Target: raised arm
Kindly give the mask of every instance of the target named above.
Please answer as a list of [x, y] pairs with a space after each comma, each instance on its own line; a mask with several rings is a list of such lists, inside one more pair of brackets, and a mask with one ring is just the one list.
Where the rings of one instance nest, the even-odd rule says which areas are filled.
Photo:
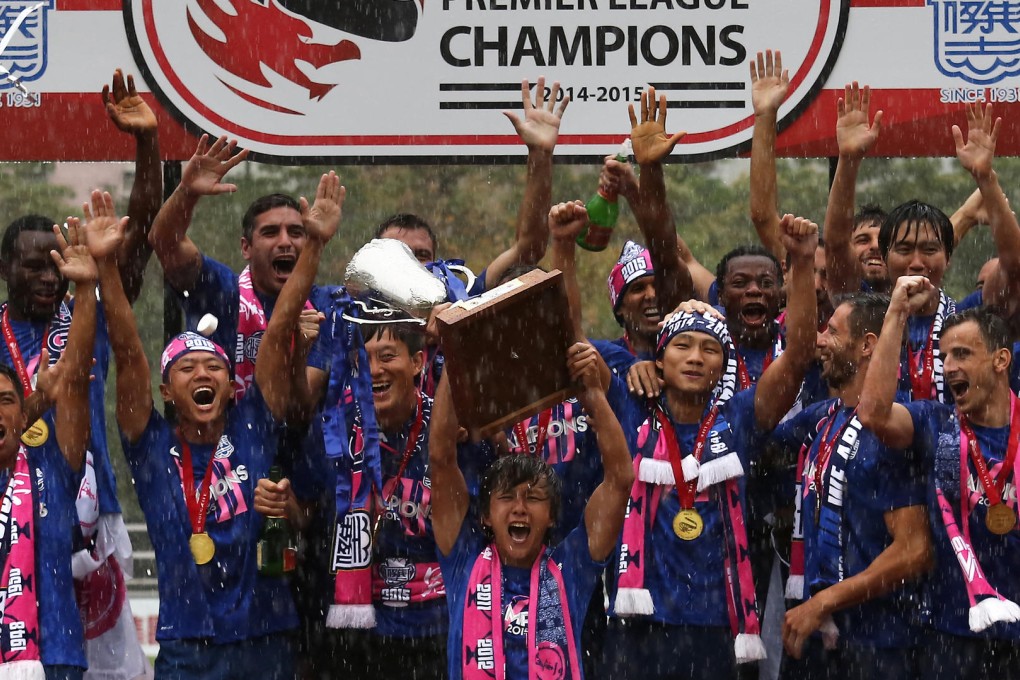
[[830, 191], [825, 220], [825, 246], [827, 283], [830, 299], [838, 295], [859, 292], [864, 272], [852, 246], [857, 176], [863, 157], [876, 141], [880, 131], [882, 111], [876, 112], [873, 122], [869, 124], [870, 90], [868, 86], [860, 87], [856, 81], [845, 87], [844, 96], [837, 103], [838, 117], [836, 127], [836, 136], [839, 152], [836, 171]]
[[273, 416], [280, 421], [286, 420], [292, 406], [292, 390], [297, 372], [304, 373], [304, 360], [307, 355], [294, 357], [294, 337], [302, 310], [314, 283], [322, 253], [326, 245], [336, 232], [340, 223], [346, 191], [334, 171], [321, 175], [314, 202], [310, 207], [304, 196], [300, 200], [302, 219], [307, 235], [307, 239], [295, 266], [277, 299], [259, 348], [255, 369], [255, 380]]
[[981, 196], [981, 201], [996, 247], [999, 260], [999, 275], [986, 282], [982, 294], [985, 304], [1002, 306], [1009, 316], [1015, 313], [1020, 303], [1020, 228], [992, 167], [996, 145], [1001, 125], [1001, 118], [992, 119], [992, 106], [967, 105], [968, 132], [966, 142], [959, 127], [954, 125], [952, 131], [956, 146], [957, 156], [961, 164], [974, 178]]
[[868, 567], [859, 573], [822, 590], [786, 613], [783, 628], [783, 639], [787, 654], [800, 659], [803, 645], [832, 613], [881, 597], [902, 586], [906, 581], [916, 579], [931, 567], [932, 545], [926, 507], [922, 505], [912, 505], [889, 511], [884, 514], [885, 524], [893, 542], [882, 551]]
[[523, 120], [511, 111], [504, 112], [528, 149], [526, 185], [517, 218], [515, 240], [511, 247], [498, 256], [487, 268], [486, 281], [490, 288], [502, 279], [504, 273], [513, 266], [537, 264], [544, 256], [548, 239], [547, 216], [551, 203], [553, 152], [558, 138], [560, 122], [570, 99], [566, 96], [557, 104], [561, 91], [558, 81], [553, 83], [547, 97], [544, 77], [539, 77], [535, 87], [534, 104], [528, 81], [522, 81]]
[[667, 200], [662, 160], [670, 154], [685, 132], [676, 133], [670, 136], [665, 132], [667, 101], [664, 95], [657, 99], [654, 87], [641, 93], [640, 120], [633, 105], [628, 106], [632, 129], [631, 136], [635, 159], [641, 169], [638, 197], [631, 205], [651, 257], [655, 273], [656, 293], [660, 308], [674, 308], [679, 302], [693, 297], [693, 285], [690, 273], [680, 256], [676, 229]]
[[187, 234], [197, 202], [202, 196], [229, 193], [237, 190], [236, 185], [222, 183], [223, 176], [247, 157], [247, 149], [236, 153], [236, 140], [227, 141], [225, 136], [218, 138], [210, 147], [208, 135], [203, 135], [200, 139], [194, 154], [185, 167], [180, 185], [163, 205], [156, 217], [149, 235], [149, 242], [160, 262], [167, 280], [173, 288], [179, 291], [189, 290], [196, 285], [201, 269], [201, 252]]
[[75, 285], [75, 307], [68, 334], [67, 343], [60, 361], [64, 363], [59, 384], [55, 392], [55, 408], [54, 413], [57, 442], [71, 469], [76, 472], [81, 469], [90, 440], [89, 395], [90, 373], [94, 351], [97, 316], [97, 283], [99, 274], [95, 262], [87, 249], [84, 229], [76, 218], [68, 218], [68, 232], [66, 240], [59, 227], [53, 227], [59, 247], [50, 253], [61, 274]]
[[870, 429], [887, 447], [901, 449], [913, 445], [914, 429], [912, 418], [904, 406], [895, 402], [902, 345], [908, 317], [925, 305], [935, 286], [924, 276], [903, 276], [896, 281], [880, 336], [871, 359], [865, 379], [858, 407], [858, 417], [865, 428]]
[[759, 380], [755, 398], [755, 419], [760, 430], [771, 431], [794, 404], [808, 367], [815, 356], [817, 325], [817, 302], [814, 289], [814, 254], [817, 248], [818, 228], [816, 224], [806, 219], [787, 214], [781, 219], [780, 230], [783, 245], [790, 257], [790, 268], [787, 281], [788, 297], [786, 322], [787, 344], [785, 351], [768, 367]]
[[[611, 155], [605, 158], [599, 181], [600, 185], [608, 186], [616, 189], [619, 195], [625, 197], [634, 212], [639, 200], [639, 185], [637, 177], [629, 163], [622, 163], [616, 160], [615, 156]], [[685, 264], [691, 276], [694, 289], [694, 295], [699, 299], [708, 299], [709, 291], [715, 280], [715, 275], [701, 264], [697, 259], [680, 234], [677, 233], [677, 247], [681, 261]]]
[[438, 549], [445, 555], [449, 554], [455, 543], [467, 514], [470, 500], [466, 482], [457, 460], [457, 446], [459, 426], [447, 373], [444, 371], [437, 387], [429, 429], [429, 462], [432, 485], [431, 503], [433, 532]]
[[86, 226], [88, 247], [99, 267], [100, 283], [111, 346], [116, 364], [116, 410], [118, 425], [129, 442], [136, 442], [141, 437], [148, 423], [152, 409], [151, 383], [149, 367], [138, 332], [134, 315], [126, 295], [116, 262], [127, 226], [127, 218], [117, 219], [110, 194], [96, 191], [91, 196], [91, 206], [86, 207]]
[[750, 171], [750, 216], [761, 242], [780, 262], [784, 261], [786, 254], [781, 242], [776, 169], [775, 147], [777, 132], [778, 111], [788, 92], [789, 86], [789, 73], [782, 68], [781, 52], [767, 50], [750, 61], [751, 95], [754, 118]]
[[589, 553], [595, 561], [605, 560], [614, 548], [621, 533], [629, 496], [634, 480], [633, 464], [623, 431], [606, 398], [607, 385], [602, 384], [603, 377], [599, 365], [603, 363], [595, 349], [587, 343], [578, 342], [568, 349], [567, 363], [572, 379], [584, 386], [578, 398], [588, 415], [588, 423], [595, 433], [604, 471], [603, 480], [590, 497], [585, 509], [585, 523], [588, 535]]
[[128, 299], [133, 303], [140, 293], [145, 268], [152, 253], [148, 240], [149, 231], [162, 203], [162, 177], [159, 151], [157, 118], [136, 90], [133, 76], [128, 74], [126, 84], [122, 70], [116, 69], [110, 86], [104, 86], [102, 96], [107, 113], [118, 129], [134, 137], [136, 144], [135, 174], [127, 212], [129, 225], [117, 260]]
[[576, 274], [576, 238], [588, 225], [588, 215], [583, 203], [578, 200], [558, 204], [552, 207], [548, 215], [549, 230], [552, 237], [552, 267], [561, 271], [564, 278], [574, 339], [579, 340], [584, 339], [581, 303], [581, 295]]

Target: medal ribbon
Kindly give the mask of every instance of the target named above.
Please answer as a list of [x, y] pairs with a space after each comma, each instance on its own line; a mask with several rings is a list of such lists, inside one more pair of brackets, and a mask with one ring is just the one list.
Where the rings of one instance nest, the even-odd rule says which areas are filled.
[[[544, 447], [547, 436], [548, 427], [551, 421], [552, 413], [551, 407], [544, 410], [539, 414], [538, 428], [535, 447], [535, 455], [541, 455]], [[530, 422], [530, 418], [519, 422], [514, 427], [514, 432], [518, 450], [522, 453], [527, 454], [530, 447], [527, 436], [528, 425]]]
[[[696, 480], [686, 480], [682, 467], [682, 456], [676, 434], [671, 422], [662, 409], [656, 409], [656, 415], [660, 425], [661, 435], [666, 438], [667, 450], [674, 476], [675, 484], [682, 509], [688, 510], [693, 508], [696, 495]], [[703, 452], [708, 433], [714, 424], [718, 413], [718, 407], [713, 406], [711, 410], [701, 421], [692, 455], [700, 462]]]
[[200, 491], [197, 500], [195, 494], [194, 473], [191, 450], [188, 443], [178, 429], [177, 436], [181, 444], [181, 459], [185, 501], [189, 514], [193, 535], [205, 533], [205, 529], [208, 511], [213, 469], [213, 463], [218, 445], [213, 447], [203, 478]]
[[968, 455], [973, 462], [991, 507], [1004, 503], [1003, 495], [1008, 476], [1013, 468], [1018, 449], [1020, 449], [1020, 413], [1017, 408], [1017, 397], [1011, 393], [1010, 404], [1010, 430], [1008, 448], [997, 478], [993, 479], [983, 455], [975, 433], [963, 414], [959, 412], [961, 434], [961, 521], [966, 540], [970, 542], [968, 517], [970, 513], [969, 500], [967, 460]]
[[[739, 351], [736, 353], [737, 363], [738, 379], [739, 387], [741, 391], [748, 389], [755, 383], [751, 378], [745, 362]], [[769, 368], [774, 358], [774, 350], [771, 350], [764, 355], [763, 363], [762, 374]]]
[[935, 326], [934, 319], [924, 347], [915, 352], [911, 352], [908, 345], [908, 355], [910, 367], [910, 379], [912, 399], [916, 401], [923, 400], [928, 400], [932, 398], [932, 385], [934, 369], [934, 356], [933, 337]]
[[[34, 391], [23, 357], [9, 320], [8, 310], [5, 306], [1, 320], [0, 325], [7, 348], [15, 369], [21, 382], [25, 396], [31, 395]], [[47, 345], [45, 339], [49, 333], [49, 324], [43, 335], [44, 339], [43, 346]]]
[[384, 501], [390, 494], [394, 485], [398, 482], [406, 470], [410, 459], [415, 450], [417, 441], [423, 426], [424, 415], [423, 412], [423, 398], [420, 390], [416, 390], [416, 413], [415, 420], [410, 430], [398, 469], [394, 477], [387, 482], [383, 491]]
[[[815, 462], [814, 478], [816, 502], [815, 513], [815, 521], [817, 526], [820, 518], [820, 511], [825, 492], [825, 474], [836, 440], [840, 438], [856, 414], [857, 408], [849, 415], [843, 426], [830, 437], [828, 436], [837, 418], [838, 411], [843, 403], [837, 402], [820, 437], [817, 455]], [[807, 491], [807, 484], [804, 489]]]

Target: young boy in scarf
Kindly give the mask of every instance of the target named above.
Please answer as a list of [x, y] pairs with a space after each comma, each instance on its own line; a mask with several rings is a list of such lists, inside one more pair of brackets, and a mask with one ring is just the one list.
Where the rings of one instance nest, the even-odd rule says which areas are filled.
[[787, 214], [780, 223], [783, 244], [791, 255], [789, 331], [790, 347], [765, 371], [755, 387], [737, 393], [736, 355], [725, 322], [701, 303], [691, 303], [668, 319], [659, 335], [657, 364], [665, 384], [662, 396], [649, 409], [630, 395], [621, 380], [614, 378], [610, 398], [628, 436], [637, 476], [614, 568], [615, 576], [610, 593], [611, 617], [606, 646], [606, 673], [613, 678], [726, 678], [736, 674], [736, 663], [763, 658], [752, 575], [747, 553], [743, 474], [770, 432], [794, 402], [802, 377], [814, 355], [816, 318], [813, 269], [818, 226]]
[[555, 548], [547, 544], [548, 534], [557, 517], [561, 488], [558, 478], [547, 464], [531, 456], [511, 455], [500, 458], [486, 473], [476, 516], [471, 511], [470, 493], [456, 456], [458, 425], [447, 376], [439, 384], [433, 417], [431, 451], [433, 490], [433, 528], [447, 591], [450, 620], [448, 659], [450, 680], [489, 678], [522, 680], [535, 677], [580, 678], [584, 675], [579, 657], [581, 625], [594, 588], [620, 531], [633, 474], [622, 431], [606, 400], [597, 352], [589, 345], [577, 342], [568, 351], [568, 368], [573, 379], [582, 385], [580, 400], [597, 435], [606, 475], [586, 506], [584, 520]]
[[1008, 384], [1012, 345], [1003, 321], [982, 307], [948, 317], [942, 337], [945, 377], [956, 406], [921, 399], [905, 405], [894, 402], [900, 343], [909, 316], [928, 301], [935, 288], [925, 277], [909, 276], [898, 279], [866, 379], [858, 411], [860, 421], [891, 449], [912, 447], [928, 474], [927, 506], [933, 533], [936, 566], [927, 583], [932, 630], [925, 636], [920, 678], [1008, 678], [1020, 664], [1020, 588], [1016, 575], [1020, 565], [1020, 545], [1017, 528], [1016, 455], [1020, 442], [1020, 410]]
[[[313, 206], [302, 200], [301, 219], [308, 240], [277, 300], [275, 314], [269, 321], [255, 367], [255, 383], [235, 405], [228, 355], [219, 345], [194, 333], [182, 333], [169, 344], [161, 356], [161, 395], [176, 408], [176, 424], [169, 423], [153, 408], [148, 366], [131, 312], [109, 257], [99, 263], [117, 369], [117, 419], [159, 566], [160, 612], [156, 676], [172, 678], [294, 677], [289, 633], [298, 622], [285, 580], [260, 576], [256, 570], [255, 547], [263, 522], [251, 508], [256, 480], [266, 476], [275, 458], [279, 426], [287, 412], [293, 372], [304, 371], [304, 365], [292, 365], [294, 330], [315, 276], [321, 252], [338, 227], [345, 190], [333, 172], [322, 176]], [[117, 219], [106, 214], [108, 240], [120, 239]]]
[[[24, 366], [0, 364], [0, 485], [4, 488], [0, 519], [0, 592], [4, 601], [3, 634], [0, 638], [0, 678], [81, 679], [86, 666], [84, 633], [76, 602], [71, 566], [73, 548], [71, 528], [77, 526], [75, 500], [89, 441], [89, 374], [97, 319], [97, 267], [84, 244], [84, 231], [75, 220], [69, 220], [67, 242], [59, 232], [49, 253], [63, 280], [74, 282], [77, 302], [60, 361], [51, 367], [47, 348], [43, 348], [39, 360], [42, 366], [30, 383]], [[27, 397], [36, 388], [32, 409], [26, 409]]]
[[772, 438], [788, 452], [797, 452], [794, 538], [786, 598], [800, 602], [785, 614], [784, 637], [786, 652], [781, 675], [786, 680], [834, 677], [863, 680], [877, 677], [909, 680], [916, 677], [915, 652], [920, 631], [915, 624], [917, 601], [903, 583], [916, 579], [929, 567], [931, 544], [925, 506], [924, 476], [908, 463], [904, 452], [887, 450], [857, 417], [857, 406], [888, 306], [888, 297], [862, 292], [838, 305], [819, 340], [823, 376], [834, 397], [809, 406], [777, 427]]

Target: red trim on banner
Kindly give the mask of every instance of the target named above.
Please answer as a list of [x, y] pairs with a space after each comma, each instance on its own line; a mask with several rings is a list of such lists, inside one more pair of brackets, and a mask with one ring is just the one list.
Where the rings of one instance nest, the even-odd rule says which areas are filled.
[[[7, 106], [5, 95], [0, 94], [5, 125], [0, 133], [0, 161], [130, 161], [134, 159], [134, 143], [131, 137], [119, 132], [108, 120], [97, 93], [43, 93], [40, 107]], [[965, 125], [964, 104], [941, 104], [939, 89], [912, 90], [872, 90], [872, 111], [885, 111], [882, 133], [871, 156], [955, 156], [955, 149], [950, 132], [951, 124]], [[777, 140], [777, 155], [784, 157], [825, 157], [836, 154], [834, 135], [837, 101], [843, 90], [823, 90], [815, 101]], [[160, 122], [160, 145], [163, 159], [187, 160], [194, 151], [197, 139], [186, 132], [167, 111], [160, 107], [151, 93], [144, 93]], [[521, 144], [515, 135], [502, 136], [434, 136], [427, 139], [412, 136], [398, 137], [408, 143], [498, 145], [503, 148]], [[610, 133], [561, 135], [559, 145], [580, 144], [611, 148], [619, 143], [618, 131]], [[996, 152], [1003, 156], [1020, 156], [1020, 135], [1001, 135]], [[995, 103], [995, 114], [1006, 119], [1020, 119], [1020, 104]], [[372, 150], [352, 148], [347, 155], [366, 155]]]
[[122, 11], [123, 4], [122, 0], [57, 0], [56, 9], [60, 11]]

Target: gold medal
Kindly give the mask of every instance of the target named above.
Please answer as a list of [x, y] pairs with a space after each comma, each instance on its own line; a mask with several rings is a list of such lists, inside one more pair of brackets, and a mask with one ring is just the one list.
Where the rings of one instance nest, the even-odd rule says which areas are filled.
[[1016, 525], [1017, 519], [1015, 511], [1007, 506], [1004, 502], [989, 506], [986, 514], [985, 523], [987, 528], [993, 533], [997, 535], [1004, 535], [1012, 531]]
[[21, 438], [23, 443], [27, 446], [32, 447], [37, 447], [43, 445], [48, 440], [49, 434], [48, 427], [43, 419], [39, 419], [25, 431], [23, 433]]
[[697, 538], [702, 534], [704, 526], [702, 518], [696, 509], [681, 509], [674, 518], [672, 526], [675, 533], [681, 540], [689, 541]]
[[211, 561], [215, 553], [215, 544], [205, 531], [200, 533], [193, 533], [189, 541], [189, 545], [195, 561], [199, 565], [205, 564]]

